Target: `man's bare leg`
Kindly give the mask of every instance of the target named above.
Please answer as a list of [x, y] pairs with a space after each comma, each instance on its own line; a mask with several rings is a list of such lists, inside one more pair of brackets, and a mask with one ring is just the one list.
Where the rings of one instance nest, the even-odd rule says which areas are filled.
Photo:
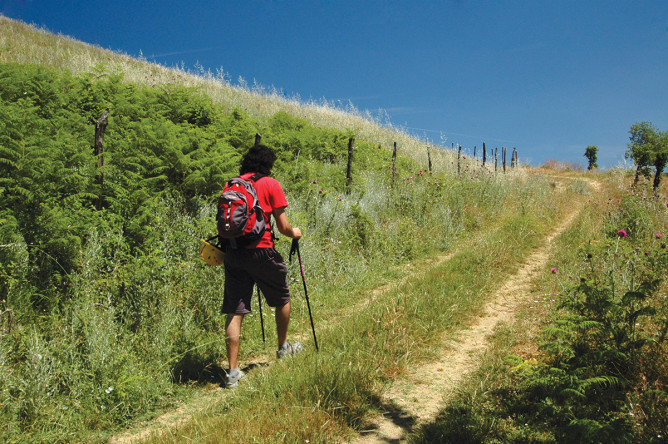
[[289, 324], [291, 307], [290, 306], [290, 301], [282, 306], [276, 308], [275, 315], [277, 329], [278, 349], [282, 345], [286, 343], [287, 339], [288, 326]]
[[238, 369], [238, 357], [240, 346], [240, 339], [241, 327], [244, 315], [240, 314], [228, 314], [226, 324], [226, 341], [228, 360], [230, 369]]

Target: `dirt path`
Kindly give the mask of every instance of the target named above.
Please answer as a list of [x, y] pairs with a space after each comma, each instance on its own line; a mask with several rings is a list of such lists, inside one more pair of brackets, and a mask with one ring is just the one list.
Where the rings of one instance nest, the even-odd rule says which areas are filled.
[[[367, 432], [363, 432], [354, 442], [358, 444], [381, 443], [397, 443], [404, 442], [409, 432], [417, 426], [432, 420], [452, 396], [463, 378], [478, 367], [481, 353], [489, 348], [489, 337], [498, 324], [512, 320], [518, 307], [530, 298], [530, 285], [532, 280], [546, 265], [549, 258], [549, 244], [572, 224], [581, 207], [574, 205], [569, 213], [546, 239], [543, 245], [535, 250], [527, 259], [525, 264], [512, 276], [506, 282], [486, 306], [483, 313], [465, 330], [461, 331], [456, 340], [445, 340], [444, 350], [441, 359], [421, 366], [409, 375], [393, 384], [383, 396], [388, 405], [398, 406], [399, 410], [388, 411], [376, 420]], [[599, 184], [593, 183], [595, 189], [599, 188]]]

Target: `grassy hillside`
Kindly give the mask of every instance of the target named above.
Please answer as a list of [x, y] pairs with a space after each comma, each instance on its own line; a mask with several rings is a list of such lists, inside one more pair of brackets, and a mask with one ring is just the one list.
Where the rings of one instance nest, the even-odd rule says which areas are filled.
[[[665, 356], [665, 275], [665, 242], [655, 235], [668, 228], [664, 189], [658, 201], [640, 188], [630, 194], [626, 172], [612, 172], [595, 179], [605, 183], [604, 192], [592, 193], [591, 174], [559, 180], [557, 171], [514, 168], [505, 173], [467, 158], [458, 170], [455, 156], [447, 150], [432, 149], [433, 171], [427, 170], [427, 145], [361, 115], [230, 86], [224, 79], [171, 70], [58, 36], [0, 17], [0, 425], [0, 439], [10, 442], [100, 441], [220, 384], [225, 361], [221, 305], [223, 272], [198, 260], [199, 239], [214, 234], [214, 201], [225, 179], [235, 173], [239, 159], [258, 134], [279, 152], [274, 174], [283, 184], [289, 201], [288, 216], [304, 233], [301, 248], [321, 352], [315, 354], [298, 264], [289, 264], [294, 311], [290, 334], [305, 343], [306, 352], [290, 361], [273, 361], [272, 311], [264, 309], [269, 344], [261, 342], [259, 312], [244, 320], [241, 362], [271, 362], [253, 370], [238, 390], [222, 392], [189, 421], [154, 439], [220, 441], [222, 436], [239, 441], [327, 442], [352, 436], [382, 404], [384, 386], [440, 352], [440, 341], [480, 312], [496, 286], [515, 270], [576, 202], [593, 201], [569, 236], [561, 237], [554, 253], [563, 281], [564, 308], [585, 316], [614, 304], [618, 316], [604, 326], [614, 331], [642, 293], [644, 311], [633, 314], [635, 342], [623, 340], [617, 350], [607, 338], [592, 340], [592, 352], [581, 354], [582, 342], [563, 346], [564, 353], [545, 356], [545, 371], [559, 370], [560, 396], [548, 430], [539, 416], [525, 434], [516, 434], [518, 413], [510, 410], [490, 421], [457, 422], [460, 409], [483, 415], [464, 395], [456, 410], [443, 412], [444, 423], [422, 430], [425, 441], [441, 440], [445, 430], [503, 439], [557, 441], [575, 417], [578, 426], [633, 437], [661, 430]], [[610, 294], [608, 276], [623, 265], [625, 273], [613, 286], [632, 296], [594, 308], [578, 306], [577, 294]], [[657, 358], [658, 367], [639, 366], [624, 374], [614, 373], [618, 361], [589, 364], [600, 351], [627, 361], [641, 353]], [[96, 120], [109, 108], [103, 166], [92, 148]], [[653, 424], [624, 417], [624, 396], [635, 394], [634, 405], [645, 413], [654, 408]], [[605, 394], [605, 405], [585, 406], [572, 417], [572, 400]], [[348, 138], [356, 139], [352, 185], [345, 180]], [[546, 378], [537, 368], [525, 366], [527, 379], [509, 381], [532, 388], [532, 376]], [[591, 372], [598, 364], [607, 371], [604, 383], [591, 384]], [[597, 247], [586, 251], [603, 262], [589, 265], [578, 249], [592, 243]], [[580, 317], [568, 332], [575, 332], [596, 325]], [[504, 385], [505, 366], [497, 364], [492, 382]], [[391, 145], [399, 143], [399, 157], [393, 169]], [[279, 239], [277, 249], [286, 257], [290, 243]], [[658, 392], [642, 388], [643, 377], [659, 387]], [[619, 248], [618, 229], [631, 233]], [[581, 275], [593, 281], [577, 293]], [[541, 285], [554, 285], [546, 268]], [[517, 355], [511, 347], [499, 346], [499, 353]]]
[[[287, 98], [278, 92], [252, 86], [244, 87], [231, 85], [223, 72], [214, 72], [193, 69], [169, 68], [81, 42], [62, 35], [58, 36], [10, 19], [0, 16], [0, 62], [13, 62], [35, 64], [71, 71], [75, 75], [91, 72], [113, 74], [123, 73], [125, 81], [155, 87], [173, 84], [201, 89], [216, 103], [228, 110], [237, 108], [256, 118], [270, 116], [281, 110], [297, 117], [305, 118], [315, 126], [324, 126], [354, 133], [358, 139], [382, 145], [386, 149], [390, 149], [396, 141], [400, 152], [424, 165], [427, 161], [426, 144], [402, 132], [396, 128], [382, 126], [371, 115], [357, 110], [351, 104], [307, 103], [300, 100]], [[451, 153], [433, 149], [434, 162], [442, 167], [452, 162]]]

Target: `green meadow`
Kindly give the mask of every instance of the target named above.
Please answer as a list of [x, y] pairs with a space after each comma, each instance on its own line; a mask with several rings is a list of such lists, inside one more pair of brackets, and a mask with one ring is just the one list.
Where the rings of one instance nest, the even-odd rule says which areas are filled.
[[[668, 192], [644, 179], [633, 187], [634, 171], [583, 172], [571, 169], [501, 165], [425, 143], [352, 107], [290, 99], [273, 90], [230, 85], [224, 74], [159, 66], [49, 33], [0, 16], [0, 441], [9, 442], [325, 442], [354, 440], [388, 406], [383, 396], [394, 382], [413, 375], [444, 352], [442, 344], [483, 312], [486, 303], [537, 249], [549, 254], [548, 264], [531, 283], [529, 303], [519, 309], [514, 320], [495, 329], [491, 349], [434, 419], [406, 430], [411, 442], [663, 442], [668, 432], [667, 347]], [[289, 336], [303, 342], [306, 352], [287, 360], [275, 361], [275, 330], [269, 306], [245, 318], [240, 359], [249, 376], [234, 390], [220, 389], [226, 363], [222, 301], [224, 272], [199, 260], [200, 240], [215, 234], [215, 201], [226, 180], [238, 173], [239, 160], [258, 135], [279, 154], [273, 174], [283, 185], [289, 202], [288, 217], [304, 234], [300, 247], [319, 348], [316, 353], [298, 262], [288, 264], [294, 306]], [[102, 155], [94, 150], [96, 121], [109, 109]], [[574, 221], [549, 244], [544, 240], [571, 215]], [[355, 141], [351, 180], [347, 178], [349, 140]], [[276, 249], [287, 259], [290, 240], [278, 239]], [[155, 420], [185, 408], [178, 421]]]

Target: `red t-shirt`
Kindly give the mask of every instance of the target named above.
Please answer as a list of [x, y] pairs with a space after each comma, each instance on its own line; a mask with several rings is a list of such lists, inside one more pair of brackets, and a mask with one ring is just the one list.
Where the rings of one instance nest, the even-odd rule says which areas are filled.
[[[270, 225], [274, 209], [285, 208], [289, 205], [280, 184], [276, 179], [268, 176], [264, 176], [255, 182], [254, 186], [256, 190], [260, 204], [267, 217], [267, 228], [271, 228]], [[263, 236], [253, 248], [273, 248], [274, 244], [271, 235], [271, 231], [265, 231]], [[240, 177], [247, 180], [255, 173], [246, 173]]]

